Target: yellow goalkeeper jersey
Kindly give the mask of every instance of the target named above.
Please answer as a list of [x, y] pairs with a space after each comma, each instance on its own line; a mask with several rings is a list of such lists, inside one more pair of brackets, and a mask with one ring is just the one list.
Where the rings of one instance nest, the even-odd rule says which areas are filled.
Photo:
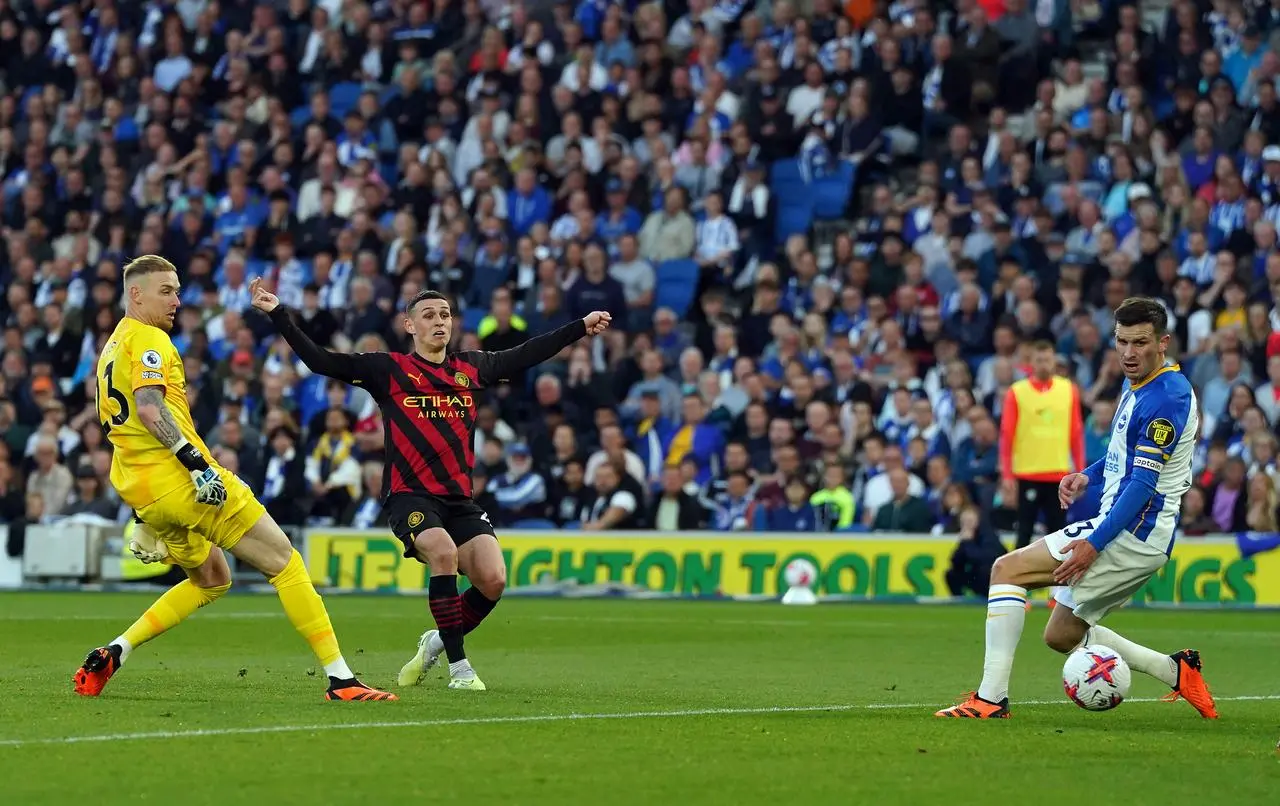
[[110, 477], [111, 482], [125, 502], [136, 510], [146, 506], [175, 490], [192, 484], [189, 472], [174, 455], [149, 432], [137, 417], [134, 391], [150, 386], [163, 387], [165, 401], [182, 435], [214, 465], [208, 449], [196, 432], [187, 402], [183, 362], [166, 331], [127, 316], [118, 324], [99, 357], [96, 370], [98, 417], [114, 449]]

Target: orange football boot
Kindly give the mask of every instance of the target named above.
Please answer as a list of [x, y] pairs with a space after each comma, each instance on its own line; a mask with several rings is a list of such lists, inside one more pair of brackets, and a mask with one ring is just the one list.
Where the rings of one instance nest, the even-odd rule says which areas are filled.
[[379, 690], [369, 687], [355, 679], [341, 681], [330, 678], [331, 684], [325, 695], [326, 700], [343, 701], [395, 701], [399, 699], [396, 694]]
[[76, 672], [73, 678], [75, 692], [83, 696], [99, 696], [109, 679], [120, 669], [119, 650], [114, 647], [100, 647], [91, 651], [82, 665]]
[[970, 692], [957, 705], [935, 712], [935, 717], [948, 718], [995, 719], [1010, 719], [1009, 702], [1007, 697], [998, 703], [992, 703], [978, 697], [976, 692]]
[[1172, 702], [1182, 698], [1194, 707], [1202, 717], [1212, 719], [1219, 718], [1215, 702], [1203, 676], [1201, 659], [1198, 650], [1186, 649], [1169, 656], [1174, 660], [1177, 667], [1177, 681], [1172, 692], [1163, 699]]

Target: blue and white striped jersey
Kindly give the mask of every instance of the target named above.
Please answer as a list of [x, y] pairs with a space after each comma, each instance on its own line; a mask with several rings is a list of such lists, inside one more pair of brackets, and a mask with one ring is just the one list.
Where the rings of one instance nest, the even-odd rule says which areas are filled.
[[1133, 478], [1135, 471], [1148, 470], [1158, 474], [1154, 495], [1136, 517], [1121, 527], [1152, 547], [1169, 554], [1173, 546], [1182, 496], [1192, 483], [1192, 463], [1199, 427], [1198, 403], [1190, 383], [1174, 364], [1165, 367], [1148, 380], [1134, 386], [1126, 381], [1113, 423], [1111, 440], [1104, 460], [1103, 489], [1100, 516], [1105, 518]]

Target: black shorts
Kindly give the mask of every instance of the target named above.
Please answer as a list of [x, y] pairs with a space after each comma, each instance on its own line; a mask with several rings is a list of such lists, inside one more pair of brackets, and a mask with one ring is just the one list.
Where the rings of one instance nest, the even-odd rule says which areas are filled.
[[413, 538], [430, 528], [442, 528], [449, 534], [456, 546], [460, 547], [479, 535], [497, 536], [486, 512], [472, 498], [454, 497], [438, 497], [425, 494], [397, 493], [389, 498], [385, 507], [389, 524], [394, 534], [404, 545], [406, 558], [418, 558]]

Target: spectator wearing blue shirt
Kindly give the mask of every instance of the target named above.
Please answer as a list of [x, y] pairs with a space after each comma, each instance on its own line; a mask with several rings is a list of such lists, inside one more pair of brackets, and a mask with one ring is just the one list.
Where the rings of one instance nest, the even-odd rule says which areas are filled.
[[755, 527], [757, 531], [786, 532], [816, 532], [818, 524], [818, 513], [809, 500], [813, 493], [802, 478], [797, 476], [788, 480], [784, 489], [785, 502], [778, 506], [770, 507], [757, 506], [755, 514]]
[[960, 442], [952, 461], [952, 476], [954, 480], [966, 483], [974, 494], [975, 500], [986, 500], [980, 493], [994, 484], [999, 477], [999, 459], [998, 430], [994, 420], [989, 417], [983, 417], [973, 424], [971, 436]]
[[344, 130], [336, 139], [338, 163], [348, 169], [361, 159], [375, 160], [377, 155], [377, 137], [367, 129], [364, 118], [354, 110], [347, 113], [344, 122]]
[[1243, 90], [1251, 73], [1261, 65], [1262, 59], [1268, 48], [1262, 44], [1261, 32], [1256, 25], [1249, 24], [1245, 28], [1239, 45], [1224, 58], [1222, 71], [1231, 81], [1237, 94]]
[[901, 439], [904, 450], [913, 439], [920, 438], [926, 444], [926, 457], [931, 458], [937, 456], [949, 457], [951, 453], [951, 446], [944, 430], [936, 421], [934, 416], [933, 405], [927, 397], [912, 401], [911, 408], [912, 424], [902, 432]]
[[708, 406], [696, 392], [684, 396], [681, 403], [682, 424], [664, 436], [663, 449], [667, 466], [692, 460], [696, 462], [698, 468], [695, 479], [698, 485], [705, 487], [718, 473], [724, 449], [724, 436], [720, 429], [705, 422]]
[[643, 225], [643, 221], [638, 211], [628, 206], [627, 201], [629, 189], [620, 178], [609, 179], [606, 189], [607, 208], [598, 215], [596, 221], [596, 234], [608, 244], [610, 256], [616, 258], [618, 253], [617, 242], [624, 234], [637, 235]]
[[552, 214], [553, 201], [549, 192], [537, 182], [537, 174], [531, 169], [524, 169], [517, 174], [513, 189], [509, 191], [507, 208], [509, 224], [515, 237], [526, 236], [536, 224], [549, 222]]
[[[636, 56], [634, 47], [623, 31], [617, 18], [606, 18], [599, 27], [600, 37], [596, 47], [595, 62], [610, 68], [615, 64], [622, 64], [626, 69], [635, 66]], [[588, 5], [596, 5], [600, 0], [585, 0], [579, 10]], [[591, 35], [587, 33], [587, 39], [595, 39]], [[584, 24], [584, 35], [587, 28]]]
[[717, 506], [713, 521], [714, 528], [718, 531], [748, 531], [751, 527], [752, 511], [755, 505], [750, 478], [744, 471], [735, 471], [729, 475], [725, 496]]
[[1204, 126], [1199, 126], [1193, 132], [1191, 149], [1182, 156], [1182, 167], [1188, 185], [1194, 192], [1212, 179], [1219, 152], [1214, 148], [1214, 136], [1212, 130]]
[[545, 478], [533, 468], [531, 452], [526, 443], [516, 442], [507, 449], [507, 471], [490, 479], [486, 490], [493, 495], [498, 506], [492, 513], [500, 525], [509, 525], [519, 520], [545, 517], [547, 506], [547, 486]]
[[239, 178], [232, 180], [228, 187], [227, 200], [227, 209], [218, 215], [214, 224], [213, 238], [220, 255], [225, 256], [228, 250], [234, 245], [247, 242], [249, 234], [260, 225], [261, 212], [256, 205], [251, 204], [248, 189], [243, 179]]
[[137, 124], [132, 117], [125, 115], [123, 102], [118, 97], [109, 97], [103, 103], [103, 117], [100, 125], [102, 129], [111, 133], [113, 141], [118, 144], [127, 144], [136, 142], [140, 134]]
[[474, 272], [471, 284], [466, 294], [468, 307], [482, 308], [487, 305], [494, 291], [505, 284], [510, 277], [509, 259], [504, 236], [501, 230], [485, 232], [482, 247], [476, 251], [474, 262]]
[[727, 79], [745, 74], [755, 66], [755, 48], [762, 35], [763, 25], [759, 17], [755, 13], [743, 16], [738, 36], [725, 50], [724, 63], [728, 70]]

